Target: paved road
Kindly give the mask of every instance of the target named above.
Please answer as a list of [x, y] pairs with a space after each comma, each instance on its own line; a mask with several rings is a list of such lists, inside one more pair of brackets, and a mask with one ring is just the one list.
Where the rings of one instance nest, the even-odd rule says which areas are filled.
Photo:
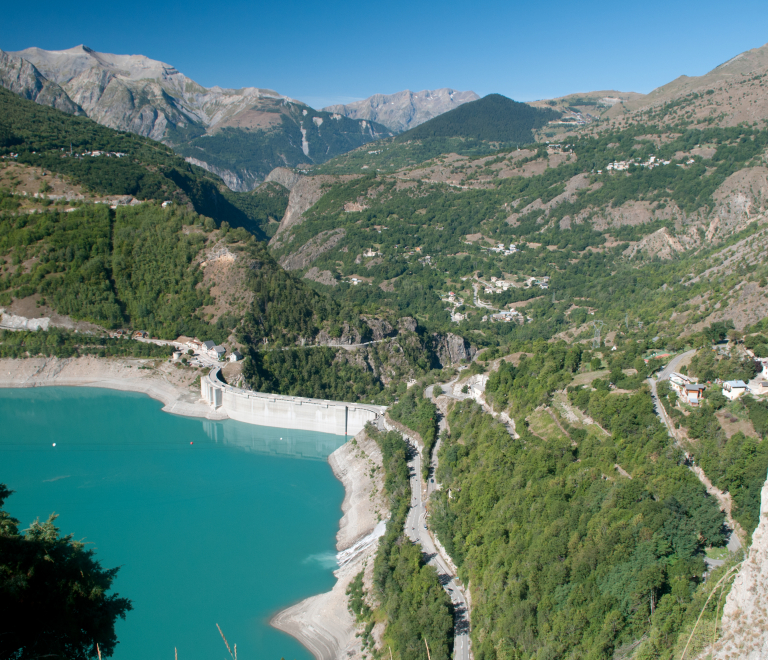
[[[659, 374], [657, 379], [649, 378], [648, 380], [656, 414], [666, 426], [670, 437], [674, 440], [675, 444], [685, 451], [685, 448], [680, 446], [677, 436], [674, 431], [674, 426], [672, 421], [668, 416], [664, 407], [660, 404], [657, 393], [657, 383], [668, 379], [673, 372], [677, 371], [681, 362], [696, 353], [695, 349], [674, 357]], [[689, 467], [712, 495], [714, 491], [720, 494], [712, 485], [700, 467], [690, 463]], [[725, 524], [732, 531], [727, 546], [730, 551], [734, 553], [743, 547], [737, 534], [733, 533], [733, 526], [730, 520]], [[705, 562], [711, 567], [723, 564], [717, 560], [706, 558]]]
[[[432, 493], [441, 486], [435, 482], [435, 475], [438, 463], [438, 453], [441, 442], [439, 436], [432, 454], [429, 477], [426, 485], [422, 480], [422, 457], [415, 442], [406, 435], [403, 436], [409, 447], [409, 469], [412, 498], [411, 505], [405, 524], [406, 535], [414, 542], [420, 544], [429, 564], [436, 568], [440, 582], [448, 594], [454, 606], [454, 660], [471, 660], [469, 633], [470, 629], [469, 612], [464, 588], [451, 568], [439, 553], [427, 527], [427, 516], [426, 503]], [[385, 430], [387, 426], [382, 416], [376, 422], [380, 430]], [[446, 428], [445, 419], [440, 415], [439, 424], [439, 434]], [[434, 384], [425, 389], [425, 396], [432, 399]], [[458, 380], [459, 375], [444, 386], [450, 386]]]
[[486, 303], [479, 300], [479, 284], [473, 282], [473, 289], [474, 293], [473, 300], [475, 307], [483, 308], [491, 310], [497, 310], [490, 303]]
[[414, 444], [411, 444], [411, 457], [409, 463], [412, 495], [411, 508], [406, 521], [406, 533], [411, 540], [420, 544], [429, 564], [435, 567], [440, 581], [453, 603], [455, 620], [454, 660], [470, 660], [469, 639], [469, 622], [467, 602], [463, 590], [456, 577], [438, 552], [427, 528], [425, 500], [429, 498], [427, 494], [435, 488], [431, 482], [425, 487], [421, 480], [421, 457]]
[[648, 379], [655, 410], [660, 419], [666, 426], [671, 437], [675, 438], [674, 429], [671, 421], [668, 417], [663, 407], [659, 405], [657, 390], [657, 384], [662, 381], [668, 379], [671, 374], [677, 370], [679, 364], [687, 358], [695, 354], [696, 350], [691, 350], [674, 357], [662, 371], [658, 375], [657, 380], [652, 377]]
[[[468, 398], [472, 398], [470, 394], [455, 393], [453, 390], [453, 386], [461, 376], [461, 373], [460, 373], [447, 383], [438, 383], [428, 386], [424, 391], [424, 397], [429, 400], [433, 400], [434, 386], [439, 385], [443, 391], [443, 395], [458, 400], [462, 400]], [[465, 364], [458, 367], [458, 371], [460, 372], [468, 368]], [[441, 416], [440, 423], [441, 425], [440, 430], [441, 432], [445, 426], [444, 421]]]

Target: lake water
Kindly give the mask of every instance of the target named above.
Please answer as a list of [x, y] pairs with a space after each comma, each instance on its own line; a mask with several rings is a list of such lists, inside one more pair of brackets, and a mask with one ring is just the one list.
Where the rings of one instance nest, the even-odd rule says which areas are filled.
[[179, 660], [216, 660], [229, 656], [215, 624], [219, 623], [231, 647], [236, 642], [240, 660], [311, 660], [312, 656], [295, 640], [267, 625], [273, 613], [310, 595], [329, 590], [334, 584], [335, 540], [344, 492], [324, 459], [345, 440], [341, 436], [180, 417], [161, 412], [162, 404], [143, 395], [87, 388], [38, 388], [0, 391], [0, 481], [15, 491], [4, 506], [25, 528], [37, 517], [44, 519], [55, 510], [62, 534], [71, 533], [91, 544], [104, 567], [122, 566], [112, 589], [133, 601], [134, 610], [117, 624], [117, 660], [173, 660], [176, 647]]

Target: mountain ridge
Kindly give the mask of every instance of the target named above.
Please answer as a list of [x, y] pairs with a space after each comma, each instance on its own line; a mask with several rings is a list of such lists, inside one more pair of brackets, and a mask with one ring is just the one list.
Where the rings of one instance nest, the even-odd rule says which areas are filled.
[[435, 90], [424, 90], [417, 92], [406, 90], [391, 94], [375, 94], [365, 99], [347, 104], [337, 104], [325, 107], [323, 110], [334, 113], [338, 113], [353, 119], [364, 119], [381, 123], [394, 132], [404, 132], [467, 102], [478, 100], [481, 97], [472, 91], [458, 91], [447, 87]]
[[167, 144], [191, 162], [221, 176], [233, 191], [249, 191], [259, 184], [272, 169], [279, 166], [304, 167], [326, 160], [355, 147], [391, 134], [385, 127], [374, 122], [337, 116], [333, 122], [329, 113], [318, 112], [301, 102], [272, 90], [254, 87], [231, 89], [217, 86], [205, 88], [170, 65], [141, 55], [119, 55], [98, 52], [84, 45], [65, 50], [49, 51], [34, 47], [15, 52], [0, 52], [0, 84], [29, 99], [74, 114], [83, 114], [110, 128], [129, 131]]

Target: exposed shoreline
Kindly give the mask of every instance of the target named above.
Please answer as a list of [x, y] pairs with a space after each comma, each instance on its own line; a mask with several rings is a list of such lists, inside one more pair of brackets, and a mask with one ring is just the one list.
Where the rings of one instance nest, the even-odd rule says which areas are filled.
[[[362, 432], [331, 454], [328, 460], [334, 474], [345, 486], [345, 496], [342, 506], [343, 513], [337, 538], [337, 550], [341, 553], [348, 551], [341, 566], [333, 573], [338, 580], [331, 591], [308, 598], [277, 613], [270, 621], [270, 625], [294, 637], [319, 660], [335, 660], [341, 658], [356, 660], [362, 657], [361, 639], [356, 636], [356, 623], [348, 608], [347, 586], [361, 571], [365, 571], [364, 580], [369, 590], [372, 577], [373, 559], [378, 546], [378, 535], [383, 534], [384, 526], [380, 521], [389, 517], [385, 502], [382, 497], [383, 477], [381, 454], [377, 444]], [[373, 465], [378, 468], [371, 477]]]
[[179, 369], [165, 361], [155, 368], [147, 368], [147, 364], [155, 364], [157, 360], [132, 358], [99, 358], [87, 356], [75, 358], [0, 358], [0, 388], [20, 388], [50, 386], [95, 387], [146, 394], [164, 404], [163, 411], [178, 415], [211, 419], [226, 419], [227, 416], [213, 411], [190, 386], [192, 382], [188, 371]]

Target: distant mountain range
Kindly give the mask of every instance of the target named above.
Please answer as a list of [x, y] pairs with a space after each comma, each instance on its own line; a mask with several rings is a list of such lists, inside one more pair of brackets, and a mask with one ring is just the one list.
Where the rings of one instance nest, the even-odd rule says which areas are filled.
[[385, 127], [372, 121], [351, 119], [337, 113], [318, 112], [304, 104], [271, 90], [257, 88], [227, 89], [219, 87], [205, 88], [167, 64], [139, 55], [119, 55], [100, 53], [82, 45], [68, 50], [50, 51], [34, 48], [12, 53], [0, 52], [0, 84], [23, 97], [74, 114], [84, 114], [103, 125], [165, 142], [190, 161], [222, 177], [232, 190], [250, 190], [277, 166], [301, 167], [319, 163], [366, 143], [393, 134]]
[[307, 167], [321, 163], [367, 143], [405, 130], [478, 96], [473, 93], [442, 90], [374, 97], [358, 103], [319, 111], [273, 90], [250, 87], [237, 89], [203, 87], [168, 64], [144, 56], [101, 53], [82, 45], [57, 52], [32, 47], [18, 52], [0, 52], [0, 85], [23, 97], [75, 115], [83, 114], [110, 128], [130, 131], [168, 144], [188, 160], [220, 176], [233, 191], [253, 190], [275, 167]]
[[458, 91], [448, 88], [435, 90], [426, 90], [418, 92], [404, 91], [389, 95], [377, 94], [363, 100], [348, 104], [331, 105], [323, 109], [329, 112], [338, 113], [353, 119], [363, 119], [380, 123], [396, 133], [404, 132], [465, 103], [477, 100], [481, 97], [472, 91]]

